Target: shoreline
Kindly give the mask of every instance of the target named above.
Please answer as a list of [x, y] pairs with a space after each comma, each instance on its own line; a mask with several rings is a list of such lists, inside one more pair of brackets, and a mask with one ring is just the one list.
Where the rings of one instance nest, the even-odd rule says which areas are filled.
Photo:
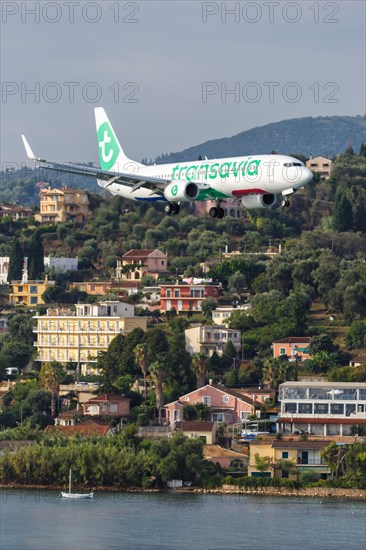
[[[241, 487], [234, 485], [224, 485], [220, 488], [214, 489], [207, 489], [195, 487], [189, 487], [170, 489], [145, 489], [137, 487], [126, 488], [120, 487], [112, 487], [104, 486], [91, 488], [89, 487], [74, 487], [75, 491], [108, 493], [129, 493], [134, 494], [143, 493], [147, 494], [151, 493], [180, 494], [202, 494], [267, 496], [327, 498], [336, 498], [366, 500], [366, 489], [348, 488], [312, 487], [305, 487], [298, 489], [290, 489], [286, 487], [266, 487], [258, 488]], [[19, 484], [0, 484], [0, 491], [8, 490], [45, 491], [64, 491], [68, 489], [64, 486], [35, 485], [31, 484], [23, 485]]]

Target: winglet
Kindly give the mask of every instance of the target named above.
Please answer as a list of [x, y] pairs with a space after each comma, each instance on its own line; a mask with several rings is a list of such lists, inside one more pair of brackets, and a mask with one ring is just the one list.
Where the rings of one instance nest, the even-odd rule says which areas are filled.
[[29, 159], [36, 161], [41, 159], [35, 156], [25, 136], [23, 135], [21, 135], [26, 152]]

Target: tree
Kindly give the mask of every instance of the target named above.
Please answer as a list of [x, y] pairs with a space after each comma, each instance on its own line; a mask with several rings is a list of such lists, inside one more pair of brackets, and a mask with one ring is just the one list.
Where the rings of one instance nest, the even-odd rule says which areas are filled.
[[353, 220], [352, 205], [344, 192], [339, 192], [336, 197], [335, 209], [333, 219], [333, 228], [337, 231], [342, 232], [347, 231], [351, 231], [353, 228]]
[[211, 315], [213, 310], [216, 309], [217, 305], [218, 305], [217, 301], [213, 298], [205, 298], [201, 303], [201, 309], [206, 318], [209, 320], [211, 319]]
[[37, 230], [33, 235], [31, 239], [30, 244], [28, 255], [28, 276], [29, 280], [33, 280], [42, 279], [44, 275], [44, 253], [42, 241], [40, 233]]
[[163, 354], [168, 352], [169, 348], [168, 340], [164, 331], [159, 328], [155, 328], [145, 334], [143, 343], [146, 345], [146, 350], [148, 361], [149, 363], [155, 361], [158, 355]]
[[5, 343], [1, 349], [0, 354], [0, 372], [7, 367], [16, 368], [20, 370], [26, 367], [30, 360], [34, 351], [32, 346], [19, 341], [10, 341]]
[[12, 243], [9, 255], [9, 262], [8, 275], [7, 279], [9, 283], [13, 280], [22, 280], [22, 273], [24, 262], [24, 255], [22, 247], [18, 238], [13, 238]]
[[146, 344], [141, 343], [136, 346], [134, 350], [135, 358], [136, 362], [141, 370], [142, 373], [144, 378], [144, 391], [145, 401], [147, 398], [147, 386], [146, 382], [147, 366], [147, 357]]
[[192, 366], [195, 372], [197, 380], [197, 388], [203, 387], [205, 384], [208, 372], [209, 360], [207, 356], [202, 353], [195, 353], [192, 357]]
[[155, 387], [156, 403], [156, 407], [158, 410], [158, 421], [161, 425], [162, 417], [162, 411], [164, 404], [164, 382], [168, 372], [168, 367], [164, 356], [161, 354], [157, 356], [155, 361], [150, 364], [150, 374], [153, 380]]
[[259, 453], [255, 453], [254, 456], [255, 463], [256, 469], [260, 472], [265, 472], [269, 470], [271, 465], [272, 460], [270, 456], [260, 456]]
[[64, 370], [61, 364], [55, 361], [47, 363], [43, 364], [39, 374], [40, 383], [41, 387], [45, 389], [51, 393], [51, 415], [53, 419], [56, 415], [56, 412], [60, 388], [60, 380], [64, 374]]
[[277, 390], [280, 383], [283, 383], [286, 379], [286, 375], [288, 370], [290, 366], [288, 361], [286, 360], [275, 358], [270, 358], [264, 362], [264, 366], [262, 376], [262, 382], [269, 387]]

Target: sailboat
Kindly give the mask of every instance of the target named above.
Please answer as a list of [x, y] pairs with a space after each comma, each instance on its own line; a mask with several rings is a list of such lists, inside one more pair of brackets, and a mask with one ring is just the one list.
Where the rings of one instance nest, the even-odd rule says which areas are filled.
[[94, 494], [93, 492], [87, 493], [73, 493], [71, 492], [72, 482], [72, 471], [70, 467], [69, 474], [69, 491], [67, 492], [61, 492], [61, 496], [62, 498], [75, 499], [89, 499], [93, 498]]

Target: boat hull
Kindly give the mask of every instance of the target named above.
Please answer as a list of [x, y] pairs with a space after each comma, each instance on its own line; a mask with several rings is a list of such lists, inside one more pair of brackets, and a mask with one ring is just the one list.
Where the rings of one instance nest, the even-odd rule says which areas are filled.
[[81, 494], [77, 493], [61, 492], [61, 496], [62, 498], [75, 499], [92, 499], [94, 495], [93, 491], [92, 493]]

